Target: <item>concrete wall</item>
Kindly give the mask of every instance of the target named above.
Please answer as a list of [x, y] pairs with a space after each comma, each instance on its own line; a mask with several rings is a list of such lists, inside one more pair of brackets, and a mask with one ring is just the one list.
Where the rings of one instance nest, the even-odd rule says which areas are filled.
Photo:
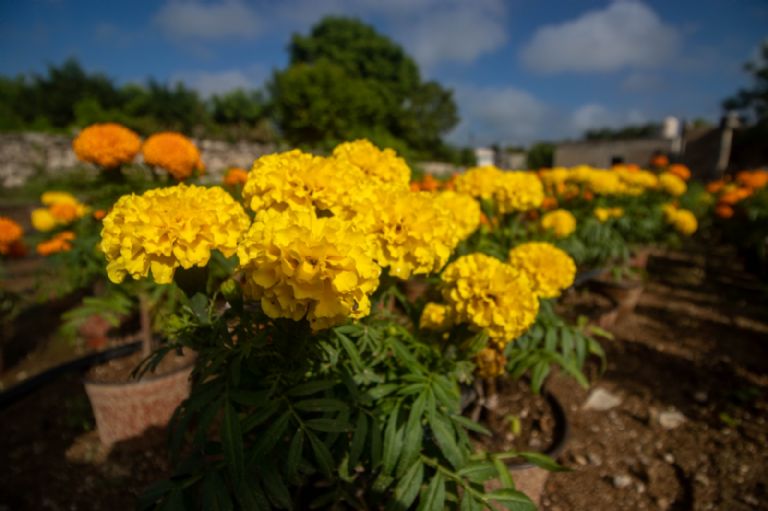
[[[71, 147], [72, 137], [37, 133], [25, 133], [21, 134], [0, 134], [0, 186], [7, 188], [21, 186], [33, 175], [51, 175], [79, 165]], [[218, 184], [227, 168], [235, 166], [249, 169], [256, 157], [276, 151], [275, 146], [243, 141], [235, 143], [213, 140], [195, 140], [207, 169], [205, 181]]]
[[625, 163], [635, 163], [641, 165], [647, 165], [655, 151], [660, 151], [668, 154], [673, 149], [671, 140], [659, 139], [642, 139], [638, 140], [614, 141], [590, 141], [562, 143], [557, 145], [554, 157], [554, 165], [567, 167], [584, 164], [600, 168], [609, 168], [613, 157], [622, 157]]

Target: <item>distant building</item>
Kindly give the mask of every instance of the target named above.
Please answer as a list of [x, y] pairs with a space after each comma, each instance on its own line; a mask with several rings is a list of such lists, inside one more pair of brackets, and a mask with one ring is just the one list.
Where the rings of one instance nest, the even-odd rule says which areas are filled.
[[475, 149], [475, 153], [476, 161], [477, 166], [495, 165], [495, 149], [488, 147], [481, 147]]
[[522, 169], [526, 167], [527, 155], [525, 152], [516, 150], [504, 150], [497, 147], [483, 147], [475, 149], [476, 162], [478, 166], [494, 165], [502, 169]]

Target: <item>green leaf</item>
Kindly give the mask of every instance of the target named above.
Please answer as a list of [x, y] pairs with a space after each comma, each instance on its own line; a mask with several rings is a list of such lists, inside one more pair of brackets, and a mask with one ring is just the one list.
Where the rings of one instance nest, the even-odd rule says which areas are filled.
[[282, 478], [281, 472], [274, 467], [266, 467], [261, 473], [264, 483], [264, 487], [270, 500], [276, 507], [287, 509], [292, 509], [292, 500], [291, 495]]
[[488, 436], [492, 436], [492, 432], [488, 429], [474, 421], [466, 417], [454, 414], [450, 416], [453, 421], [457, 423], [461, 426], [471, 431]]
[[314, 418], [304, 421], [305, 425], [309, 428], [317, 431], [333, 433], [336, 432], [344, 432], [352, 430], [351, 424], [346, 421], [328, 418]]
[[423, 428], [421, 423], [426, 402], [426, 394], [421, 394], [415, 401], [412, 406], [406, 424], [404, 434], [403, 445], [401, 450], [400, 459], [396, 473], [396, 476], [401, 476], [419, 455], [422, 447]]
[[202, 491], [202, 509], [216, 511], [228, 511], [233, 509], [233, 504], [225, 484], [217, 472], [213, 471], [208, 473], [203, 480]]
[[531, 387], [534, 393], [540, 393], [541, 388], [546, 377], [550, 372], [550, 368], [549, 363], [545, 360], [539, 360], [533, 367], [531, 377]]
[[408, 509], [417, 497], [424, 475], [424, 466], [421, 459], [417, 459], [411, 466], [399, 481], [395, 488], [393, 496], [394, 500], [393, 504], [397, 504], [397, 507], [393, 506], [387, 506], [399, 509]]
[[384, 397], [401, 388], [401, 385], [395, 384], [382, 384], [374, 387], [368, 390], [367, 393], [373, 400], [378, 400]]
[[493, 462], [485, 461], [476, 461], [468, 464], [463, 467], [457, 472], [460, 476], [465, 477], [471, 481], [481, 483], [498, 476], [497, 468]]
[[335, 331], [335, 332], [343, 347], [349, 356], [352, 363], [354, 367], [358, 370], [362, 370], [364, 367], [364, 365], [357, 349], [353, 342], [345, 335], [342, 333]]
[[390, 415], [385, 429], [383, 442], [382, 469], [385, 474], [390, 474], [394, 468], [398, 458], [402, 441], [402, 428], [398, 428], [398, 424], [400, 407], [399, 401]]
[[208, 308], [208, 299], [206, 295], [202, 293], [196, 293], [189, 301], [189, 305], [192, 312], [198, 321], [204, 325], [209, 323]]
[[536, 452], [519, 452], [517, 454], [528, 462], [546, 470], [556, 472], [563, 472], [570, 471], [572, 470], [559, 464], [552, 458], [544, 454]]
[[163, 502], [159, 509], [162, 511], [183, 511], [187, 508], [184, 503], [183, 494], [181, 489], [177, 487], [173, 489], [167, 497]]
[[483, 511], [484, 508], [481, 502], [478, 502], [470, 492], [466, 491], [463, 496], [460, 505], [460, 511]]
[[286, 461], [286, 473], [289, 478], [292, 479], [296, 477], [303, 450], [304, 436], [303, 430], [299, 428], [294, 435], [290, 444]]
[[238, 485], [243, 481], [244, 473], [243, 439], [238, 415], [231, 403], [228, 400], [224, 405], [224, 413], [221, 432], [224, 455], [231, 476], [235, 484]]
[[237, 390], [233, 390], [229, 392], [230, 400], [243, 405], [258, 407], [263, 406], [268, 400], [271, 392], [267, 390], [261, 391]]
[[364, 412], [360, 412], [357, 419], [355, 428], [350, 447], [349, 463], [350, 469], [354, 469], [358, 462], [361, 453], [365, 444], [368, 430], [368, 421]]
[[331, 454], [328, 448], [315, 434], [310, 431], [307, 431], [307, 437], [308, 437], [316, 460], [321, 471], [325, 476], [330, 477], [333, 471], [335, 465]]
[[154, 508], [157, 502], [165, 495], [173, 490], [177, 486], [169, 480], [161, 480], [151, 485], [143, 491], [143, 492], [138, 498], [136, 502], [137, 509], [145, 510], [146, 509]]
[[273, 422], [265, 432], [258, 437], [250, 450], [250, 457], [249, 461], [253, 461], [266, 454], [273, 449], [285, 432], [288, 426], [291, 416], [291, 411], [286, 411], [277, 419]]
[[459, 448], [455, 440], [453, 429], [450, 424], [440, 415], [436, 414], [429, 418], [429, 423], [436, 441], [446, 459], [456, 468], [462, 467], [464, 460], [464, 456], [462, 452]]
[[492, 463], [501, 482], [504, 488], [515, 488], [514, 482], [510, 474], [508, 466], [498, 457], [492, 457]]
[[293, 405], [295, 409], [311, 412], [330, 412], [337, 411], [335, 412], [347, 411], [349, 408], [347, 404], [337, 399], [329, 398], [320, 398], [316, 399], [310, 399], [297, 402]]
[[317, 393], [331, 388], [336, 385], [336, 382], [331, 380], [319, 380], [306, 383], [300, 384], [287, 391], [286, 395], [295, 397], [309, 395]]
[[557, 344], [557, 333], [556, 329], [552, 328], [547, 328], [545, 336], [545, 349], [548, 351], [555, 351]]
[[530, 499], [522, 492], [509, 488], [506, 488], [497, 490], [486, 495], [489, 498], [505, 505], [505, 507], [514, 511], [536, 511], [536, 507]]
[[441, 472], [437, 472], [433, 477], [423, 497], [420, 501], [418, 509], [420, 511], [425, 511], [440, 510], [444, 509], [445, 499], [445, 479]]

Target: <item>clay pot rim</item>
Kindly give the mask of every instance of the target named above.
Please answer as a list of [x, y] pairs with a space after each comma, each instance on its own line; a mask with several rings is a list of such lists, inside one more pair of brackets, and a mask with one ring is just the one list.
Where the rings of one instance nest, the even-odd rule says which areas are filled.
[[[83, 384], [88, 386], [104, 388], [117, 387], [136, 386], [175, 376], [179, 373], [187, 371], [194, 367], [196, 360], [195, 356], [190, 362], [171, 371], [158, 374], [153, 373], [147, 373], [143, 376], [137, 379], [132, 379], [125, 382], [100, 382], [88, 379], [89, 378], [83, 378]], [[145, 376], [148, 374], [151, 376]]]

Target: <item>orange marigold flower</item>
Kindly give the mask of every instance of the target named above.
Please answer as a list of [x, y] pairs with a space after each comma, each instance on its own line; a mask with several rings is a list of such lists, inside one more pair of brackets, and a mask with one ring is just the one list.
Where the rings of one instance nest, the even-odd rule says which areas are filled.
[[49, 207], [49, 211], [56, 220], [62, 223], [68, 223], [74, 221], [80, 216], [77, 205], [68, 203], [55, 203]]
[[558, 200], [554, 197], [548, 196], [543, 199], [541, 207], [542, 209], [547, 210], [556, 209], [558, 205]]
[[716, 206], [715, 211], [716, 215], [721, 218], [726, 219], [733, 217], [734, 213], [733, 208], [729, 205], [725, 203], [721, 203]]
[[0, 254], [4, 255], [9, 254], [12, 250], [13, 245], [19, 242], [23, 234], [23, 230], [19, 224], [10, 218], [0, 216]]
[[425, 191], [435, 191], [439, 190], [440, 186], [440, 182], [434, 178], [431, 174], [426, 174], [423, 179], [421, 185], [421, 189]]
[[662, 154], [660, 154], [653, 157], [652, 158], [650, 163], [652, 167], [665, 167], [669, 165], [669, 160], [667, 156]]
[[72, 246], [71, 241], [75, 240], [75, 234], [71, 231], [63, 231], [47, 241], [39, 243], [36, 248], [38, 255], [46, 256], [57, 253], [71, 250]]
[[107, 169], [118, 167], [123, 164], [130, 163], [139, 151], [141, 144], [139, 136], [131, 130], [121, 125], [114, 123], [93, 124], [82, 130], [73, 142], [73, 149], [77, 157], [82, 161], [92, 163]]
[[224, 185], [232, 187], [240, 185], [241, 186], [245, 184], [247, 180], [248, 176], [248, 172], [244, 169], [235, 167], [229, 169], [223, 179]]
[[98, 220], [102, 220], [106, 215], [107, 211], [103, 209], [98, 209], [93, 212], [93, 215], [94, 219]]
[[686, 181], [690, 179], [691, 175], [691, 171], [687, 166], [680, 164], [674, 164], [670, 165], [667, 171], [677, 176]]
[[726, 204], [733, 205], [748, 197], [752, 194], [752, 190], [748, 188], [738, 188], [727, 191], [720, 196], [719, 201]]
[[756, 170], [754, 171], [743, 171], [738, 173], [736, 177], [737, 182], [746, 187], [753, 189], [759, 189], [768, 185], [768, 171], [764, 170]]
[[153, 135], [147, 139], [142, 148], [143, 160], [148, 164], [166, 169], [176, 180], [183, 180], [191, 176], [194, 171], [203, 172], [204, 166], [198, 149], [190, 139], [177, 132], [162, 132]]
[[583, 193], [583, 198], [587, 201], [592, 201], [594, 198], [594, 194], [589, 190], [585, 190]]
[[418, 192], [421, 191], [421, 184], [418, 182], [411, 182], [410, 185], [410, 191], [414, 192]]
[[725, 182], [722, 180], [718, 180], [709, 183], [706, 188], [709, 193], [717, 193], [725, 186]]

